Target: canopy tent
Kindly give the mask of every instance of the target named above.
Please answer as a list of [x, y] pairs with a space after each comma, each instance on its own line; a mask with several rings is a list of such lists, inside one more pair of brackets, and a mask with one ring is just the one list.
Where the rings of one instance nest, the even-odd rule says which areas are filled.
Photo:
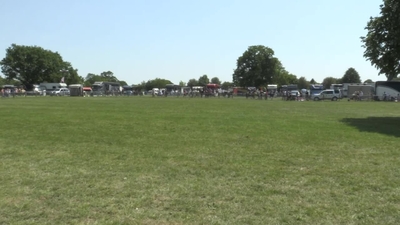
[[208, 89], [209, 88], [219, 88], [220, 86], [221, 85], [210, 83], [206, 85]]

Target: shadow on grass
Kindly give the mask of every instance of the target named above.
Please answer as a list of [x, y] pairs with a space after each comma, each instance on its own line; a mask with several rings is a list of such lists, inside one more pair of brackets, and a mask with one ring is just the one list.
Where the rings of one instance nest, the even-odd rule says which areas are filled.
[[355, 127], [360, 130], [358, 131], [365, 132], [369, 132], [378, 133], [391, 136], [400, 137], [400, 117], [368, 117], [366, 118], [345, 118], [340, 121], [351, 126]]

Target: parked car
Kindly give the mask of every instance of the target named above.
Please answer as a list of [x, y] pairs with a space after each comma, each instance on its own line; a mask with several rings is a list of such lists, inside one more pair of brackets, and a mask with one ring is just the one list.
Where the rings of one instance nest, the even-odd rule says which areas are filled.
[[58, 88], [60, 89], [56, 89], [50, 92], [50, 95], [53, 96], [69, 96], [70, 94], [70, 90], [67, 88]]
[[340, 90], [330, 89], [326, 89], [328, 90], [324, 90], [317, 94], [313, 95], [313, 100], [316, 101], [323, 100], [327, 100], [336, 101], [341, 98]]
[[299, 91], [295, 90], [291, 90], [290, 93], [289, 100], [298, 100], [298, 99], [301, 95]]

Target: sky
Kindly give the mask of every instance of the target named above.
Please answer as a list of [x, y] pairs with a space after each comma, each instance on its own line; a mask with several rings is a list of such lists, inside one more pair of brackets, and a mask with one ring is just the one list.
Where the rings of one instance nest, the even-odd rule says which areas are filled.
[[370, 17], [379, 15], [381, 0], [246, 0], [121, 0], [0, 0], [1, 12], [0, 21], [3, 21], [0, 34], [0, 60], [5, 56], [6, 49], [14, 43], [20, 45], [36, 45], [52, 51], [59, 52], [65, 61], [71, 62], [81, 76], [85, 77], [89, 73], [99, 74], [104, 71], [112, 71], [117, 78], [131, 84], [135, 84], [152, 79], [161, 78], [177, 83], [207, 74], [209, 78], [217, 77], [222, 81], [232, 81], [232, 75], [238, 58], [252, 45], [263, 45], [272, 49], [287, 70], [298, 77], [304, 76], [309, 80], [313, 78], [318, 82], [329, 76], [340, 78], [348, 68], [353, 67], [358, 71], [362, 80], [386, 80], [385, 75], [378, 75], [378, 70], [363, 57], [363, 50], [360, 37], [366, 35], [365, 27]]

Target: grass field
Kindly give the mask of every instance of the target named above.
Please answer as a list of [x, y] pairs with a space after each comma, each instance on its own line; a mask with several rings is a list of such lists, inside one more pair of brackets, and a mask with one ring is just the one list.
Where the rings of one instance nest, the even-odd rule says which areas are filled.
[[29, 98], [0, 99], [0, 224], [400, 224], [400, 104], [373, 102], [295, 102], [235, 99], [130, 98], [108, 98], [33, 97]]

